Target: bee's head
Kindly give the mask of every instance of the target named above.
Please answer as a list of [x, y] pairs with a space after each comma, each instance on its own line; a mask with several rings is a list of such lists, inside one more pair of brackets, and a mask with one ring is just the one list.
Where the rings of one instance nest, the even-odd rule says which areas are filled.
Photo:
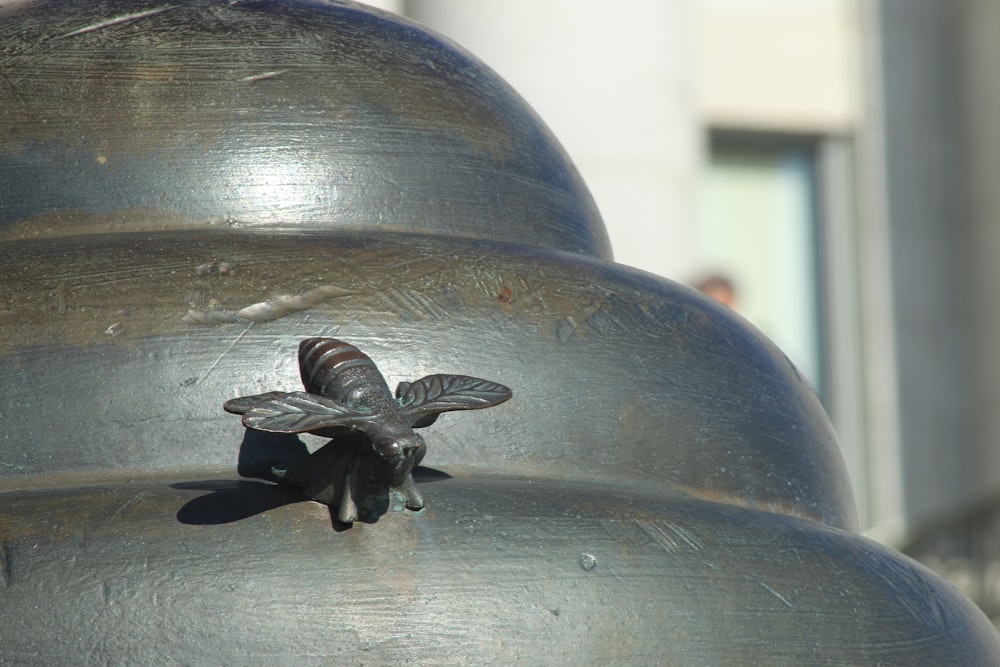
[[373, 447], [378, 456], [391, 468], [390, 475], [391, 484], [398, 485], [402, 483], [413, 468], [423, 457], [426, 449], [426, 445], [422, 437], [414, 433], [410, 433], [399, 437], [374, 442]]
[[378, 455], [385, 461], [395, 463], [403, 461], [412, 461], [411, 465], [418, 463], [423, 457], [426, 447], [425, 441], [420, 435], [411, 432], [405, 435], [374, 442], [373, 446]]

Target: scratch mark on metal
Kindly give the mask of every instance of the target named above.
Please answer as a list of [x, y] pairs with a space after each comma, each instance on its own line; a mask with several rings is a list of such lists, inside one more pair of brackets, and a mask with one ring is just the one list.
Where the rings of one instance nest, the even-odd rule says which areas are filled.
[[70, 32], [61, 36], [64, 38], [68, 38], [99, 30], [116, 25], [129, 22], [158, 14], [176, 7], [177, 6], [171, 5], [139, 12], [123, 15], [102, 21]]
[[196, 382], [199, 382], [207, 377], [218, 367], [221, 362], [235, 347], [239, 343], [252, 327], [254, 323], [251, 321], [221, 354], [216, 359]]
[[393, 287], [386, 291], [385, 295], [389, 300], [393, 309], [400, 312], [404, 311], [423, 321], [441, 320], [449, 314], [434, 299], [411, 288]]
[[567, 315], [557, 323], [556, 330], [556, 335], [560, 343], [565, 344], [573, 337], [576, 332], [578, 326], [572, 315]]
[[704, 547], [703, 542], [696, 536], [688, 530], [668, 520], [657, 520], [633, 519], [629, 521], [621, 521], [613, 520], [602, 522], [604, 527], [613, 538], [627, 543], [642, 547], [650, 547], [672, 553], [682, 546], [686, 547], [695, 552], [701, 551]]
[[855, 554], [866, 569], [875, 573], [896, 596], [901, 607], [907, 610], [916, 621], [943, 633], [949, 632], [950, 623], [947, 608], [941, 604], [940, 596], [930, 583], [911, 566], [904, 562], [874, 549], [858, 549]]
[[766, 583], [762, 581], [757, 581], [758, 585], [760, 586], [780, 601], [789, 608], [794, 608], [794, 605], [787, 599]]
[[253, 83], [263, 80], [277, 77], [289, 71], [287, 68], [282, 70], [270, 71], [255, 75], [245, 77], [238, 79], [238, 82]]
[[138, 492], [131, 498], [120, 506], [108, 519], [108, 523], [112, 522], [120, 516], [125, 509], [145, 496], [146, 492]]
[[613, 519], [600, 522], [602, 526], [610, 536], [619, 541], [629, 544], [637, 544], [638, 542], [632, 534], [635, 528], [628, 523]]
[[6, 85], [10, 91], [10, 92], [18, 101], [21, 107], [27, 107], [28, 105], [26, 98], [21, 93], [7, 75], [2, 70], [2, 65], [0, 65], [0, 78]]
[[667, 520], [655, 521], [638, 520], [634, 522], [649, 538], [653, 542], [668, 552], [672, 552], [682, 545], [686, 546], [694, 551], [700, 551], [703, 547], [703, 542], [689, 531]]
[[2, 583], [4, 588], [10, 587], [11, 579], [11, 572], [9, 552], [6, 542], [0, 542], [0, 583]]

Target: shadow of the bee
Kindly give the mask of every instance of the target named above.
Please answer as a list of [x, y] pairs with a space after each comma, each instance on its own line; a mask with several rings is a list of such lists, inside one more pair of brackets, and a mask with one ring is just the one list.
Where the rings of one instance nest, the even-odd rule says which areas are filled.
[[[310, 454], [306, 446], [297, 436], [246, 430], [241, 444], [237, 470], [242, 479], [213, 479], [174, 483], [171, 488], [183, 490], [197, 490], [210, 492], [187, 501], [176, 514], [178, 521], [190, 525], [214, 525], [232, 523], [293, 503], [310, 501], [299, 488], [284, 483], [272, 470], [290, 467], [306, 459]], [[418, 484], [451, 478], [446, 473], [417, 465], [412, 473]], [[338, 532], [349, 528], [351, 524], [338, 521], [335, 508], [330, 507], [331, 526]], [[379, 516], [372, 515], [359, 520], [369, 523], [375, 522]]]

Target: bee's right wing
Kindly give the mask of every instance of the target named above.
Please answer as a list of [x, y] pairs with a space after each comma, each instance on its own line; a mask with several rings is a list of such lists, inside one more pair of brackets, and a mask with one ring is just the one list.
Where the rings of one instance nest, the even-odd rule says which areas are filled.
[[511, 398], [512, 391], [504, 385], [483, 379], [461, 375], [436, 374], [424, 377], [411, 383], [402, 382], [398, 385], [396, 393], [398, 402], [410, 415], [414, 429], [431, 425], [440, 413], [447, 411], [479, 409], [495, 406]]
[[313, 432], [338, 427], [355, 427], [364, 430], [364, 425], [374, 420], [375, 415], [352, 408], [327, 397], [303, 392], [286, 393], [282, 392], [274, 392], [280, 395], [268, 400], [258, 403], [244, 413], [243, 422], [245, 427], [260, 431], [280, 433], [290, 433]]

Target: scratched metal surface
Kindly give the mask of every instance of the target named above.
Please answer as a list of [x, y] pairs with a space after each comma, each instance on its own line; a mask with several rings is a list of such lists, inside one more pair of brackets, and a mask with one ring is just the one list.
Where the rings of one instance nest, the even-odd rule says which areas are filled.
[[[220, 412], [224, 400], [270, 389], [298, 390], [297, 340], [325, 334], [352, 342], [372, 356], [392, 384], [443, 371], [494, 379], [514, 389], [513, 400], [489, 411], [445, 416], [425, 432], [429, 447], [425, 464], [562, 477], [608, 479], [771, 509], [853, 528], [856, 516], [843, 462], [828, 419], [806, 382], [777, 348], [734, 314], [688, 288], [617, 265], [563, 253], [485, 242], [391, 233], [234, 234], [223, 232], [162, 233], [58, 238], [0, 243], [0, 260], [8, 273], [0, 374], [25, 381], [0, 384], [0, 412], [7, 441], [20, 445], [0, 450], [0, 472], [9, 478], [108, 469], [142, 470], [232, 465], [242, 437], [241, 422]], [[225, 274], [203, 268], [226, 264]]]
[[[449, 42], [373, 10], [342, 2], [63, 2], [26, 0], [0, 7], [0, 556], [0, 664], [778, 664], [985, 665], [999, 660], [998, 637], [981, 613], [925, 569], [852, 533], [856, 513], [835, 437], [812, 391], [779, 350], [736, 315], [686, 288], [613, 263], [600, 216], [571, 163], [541, 122], [497, 76]], [[415, 476], [428, 503], [420, 513], [394, 509], [374, 523], [335, 531], [328, 510], [266, 480], [270, 466], [318, 442], [246, 433], [221, 402], [258, 391], [299, 388], [295, 347], [306, 336], [346, 338], [372, 356], [391, 383], [441, 371], [499, 380], [513, 389], [514, 399], [485, 412], [445, 415], [425, 432], [429, 453]]]
[[106, 229], [112, 222], [125, 229], [296, 225], [316, 227], [373, 225], [528, 242], [610, 258], [610, 246], [596, 206], [579, 175], [550, 131], [507, 84], [479, 61], [445, 39], [397, 19], [349, 3], [116, 0], [73, 3], [41, 0], [0, 6], [0, 236], [31, 236]]
[[420, 513], [390, 512], [377, 523], [334, 533], [327, 512], [318, 504], [297, 502], [274, 487], [236, 479], [154, 480], [122, 486], [102, 485], [53, 492], [27, 491], [0, 495], [0, 532], [5, 533], [0, 612], [4, 664], [545, 665], [990, 665], [1000, 653], [996, 632], [969, 601], [917, 564], [858, 536], [792, 517], [705, 502], [610, 490], [602, 487], [476, 476], [424, 483], [428, 507]]

